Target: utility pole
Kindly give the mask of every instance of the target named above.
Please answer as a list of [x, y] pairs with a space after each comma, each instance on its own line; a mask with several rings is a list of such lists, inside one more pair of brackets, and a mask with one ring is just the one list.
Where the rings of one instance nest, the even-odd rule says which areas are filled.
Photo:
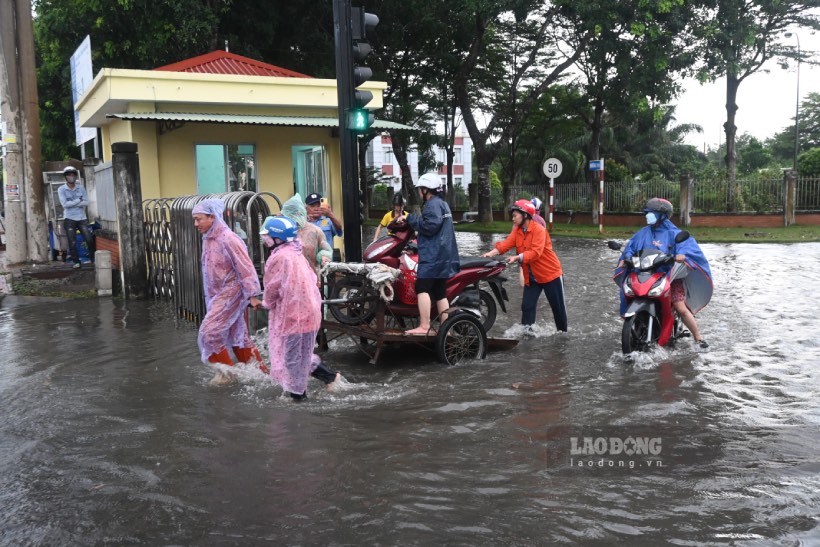
[[22, 100], [22, 122], [25, 192], [26, 197], [25, 206], [27, 231], [28, 259], [35, 262], [47, 262], [49, 257], [47, 221], [45, 213], [44, 186], [42, 171], [39, 105], [37, 88], [31, 0], [15, 0], [16, 12], [17, 45], [20, 76], [20, 96]]
[[44, 198], [44, 186], [41, 173], [39, 116], [30, 0], [0, 0], [0, 93], [2, 97], [2, 117], [6, 124], [4, 174], [4, 196], [6, 207], [7, 253], [8, 263], [20, 263], [28, 260], [43, 262], [48, 261], [48, 245]]
[[0, 106], [5, 129], [3, 137], [5, 150], [3, 181], [4, 187], [6, 242], [6, 254], [8, 263], [15, 264], [25, 262], [27, 258], [26, 231], [26, 222], [24, 204], [23, 164], [20, 127], [20, 115], [19, 86], [16, 56], [14, 3], [8, 0], [0, 0]]

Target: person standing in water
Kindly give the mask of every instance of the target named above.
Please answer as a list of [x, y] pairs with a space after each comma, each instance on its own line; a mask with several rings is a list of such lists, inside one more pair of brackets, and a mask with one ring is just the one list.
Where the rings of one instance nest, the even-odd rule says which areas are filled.
[[431, 332], [431, 309], [434, 301], [440, 322], [445, 322], [449, 305], [446, 295], [446, 281], [460, 271], [460, 263], [451, 210], [441, 196], [444, 190], [443, 185], [436, 173], [428, 172], [420, 177], [415, 184], [423, 204], [422, 215], [407, 214], [399, 218], [408, 223], [416, 232], [419, 262], [415, 287], [418, 298], [419, 318], [419, 326], [404, 333], [408, 335], [420, 335], [429, 336]]
[[260, 231], [263, 241], [272, 251], [265, 264], [263, 304], [269, 310], [268, 329], [269, 342], [268, 349], [271, 362], [270, 376], [295, 402], [307, 398], [307, 384], [310, 375], [325, 383], [330, 392], [342, 381], [341, 374], [327, 367], [313, 351], [317, 333], [321, 325], [321, 298], [317, 285], [317, 276], [302, 253], [302, 244], [297, 238], [298, 227], [294, 221], [284, 216], [272, 216], [266, 218]]
[[[192, 212], [195, 227], [202, 235], [202, 271], [206, 313], [199, 328], [198, 343], [202, 360], [206, 364], [231, 366], [235, 364], [229, 352], [230, 348], [239, 362], [258, 362], [262, 370], [267, 372], [260, 353], [250, 337], [244, 317], [244, 313], [248, 306], [258, 308], [262, 303], [257, 297], [261, 290], [257, 273], [241, 238], [232, 231], [224, 221], [225, 202], [219, 199], [206, 199], [195, 205]], [[216, 384], [229, 383], [233, 377], [218, 367], [212, 382]]]

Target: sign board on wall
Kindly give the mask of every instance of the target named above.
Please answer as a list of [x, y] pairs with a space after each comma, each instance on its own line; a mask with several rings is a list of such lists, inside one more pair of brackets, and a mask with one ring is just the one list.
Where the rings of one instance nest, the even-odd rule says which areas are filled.
[[[93, 76], [90, 41], [90, 36], [87, 35], [70, 59], [72, 96], [72, 104], [76, 104], [91, 84], [93, 80]], [[78, 110], [74, 109], [75, 139], [77, 146], [96, 138], [97, 134], [96, 128], [88, 128], [80, 127]]]

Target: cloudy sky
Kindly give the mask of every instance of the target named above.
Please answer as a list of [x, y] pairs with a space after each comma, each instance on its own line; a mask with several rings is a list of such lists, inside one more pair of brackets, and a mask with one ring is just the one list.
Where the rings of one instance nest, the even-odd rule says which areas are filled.
[[[775, 62], [770, 60], [766, 67], [769, 72], [755, 74], [743, 81], [739, 88], [737, 100], [739, 108], [736, 119], [739, 134], [748, 133], [762, 140], [772, 136], [793, 123], [797, 93], [797, 76], [794, 64], [786, 71]], [[703, 127], [703, 133], [691, 133], [685, 141], [701, 149], [705, 146], [714, 148], [725, 140], [722, 125], [725, 120], [725, 77], [711, 84], [701, 85], [695, 81], [688, 81], [684, 84], [686, 90], [677, 102], [676, 123], [694, 123]], [[820, 67], [803, 62], [800, 67], [800, 95], [803, 100], [809, 92], [820, 92]], [[798, 33], [802, 52], [815, 52], [815, 60], [820, 63], [820, 33], [813, 34], [808, 30], [800, 30]], [[797, 44], [793, 37], [783, 39], [786, 44]]]

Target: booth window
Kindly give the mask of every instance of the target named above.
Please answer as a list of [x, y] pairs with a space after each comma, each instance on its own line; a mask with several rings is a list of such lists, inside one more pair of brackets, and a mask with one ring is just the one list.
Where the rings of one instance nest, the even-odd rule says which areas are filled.
[[197, 194], [221, 193], [228, 191], [248, 191], [257, 192], [257, 175], [255, 165], [255, 146], [251, 144], [198, 144], [195, 145], [197, 188]]
[[297, 145], [292, 147], [292, 159], [293, 169], [294, 191], [300, 194], [303, 198], [310, 193], [318, 193], [326, 197], [328, 196], [327, 154], [323, 145]]

